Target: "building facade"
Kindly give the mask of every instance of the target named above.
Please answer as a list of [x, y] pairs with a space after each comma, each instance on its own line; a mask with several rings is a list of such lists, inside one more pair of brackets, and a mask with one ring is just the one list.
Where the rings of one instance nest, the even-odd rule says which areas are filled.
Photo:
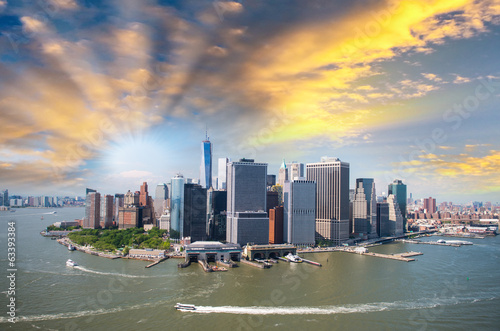
[[238, 162], [229, 162], [227, 168], [227, 218], [226, 241], [232, 243], [237, 243], [243, 245], [248, 243], [263, 244], [267, 244], [269, 237], [269, 221], [266, 210], [267, 163], [256, 163], [252, 160], [246, 159], [242, 159]]
[[207, 224], [206, 220], [207, 210], [207, 189], [197, 184], [184, 184], [184, 225], [181, 234], [181, 238], [186, 237], [191, 237], [191, 242], [199, 241], [203, 241], [207, 240]]
[[306, 170], [307, 180], [316, 182], [316, 239], [329, 241], [334, 244], [338, 245], [349, 239], [349, 163], [341, 161], [337, 158], [322, 157], [321, 162], [306, 164]]
[[169, 198], [169, 193], [167, 185], [165, 183], [161, 183], [156, 186], [154, 202], [155, 217], [158, 218], [163, 214], [166, 208], [167, 199]]
[[102, 200], [102, 226], [105, 228], [109, 228], [113, 226], [114, 210], [114, 199], [113, 195], [105, 195]]
[[220, 190], [226, 190], [227, 188], [227, 178], [226, 180], [227, 175], [227, 171], [226, 170], [228, 162], [229, 164], [229, 159], [227, 158], [219, 158], [218, 161], [218, 168], [217, 189]]
[[283, 232], [284, 228], [283, 224], [284, 220], [284, 210], [283, 206], [279, 206], [269, 210], [269, 244], [283, 244]]
[[316, 210], [316, 184], [314, 181], [302, 180], [285, 181], [284, 192], [284, 211], [283, 234], [283, 242], [298, 245], [315, 245], [315, 240], [316, 224], [315, 220]]
[[371, 178], [358, 178], [356, 181], [356, 187], [354, 196], [352, 202], [352, 223], [353, 227], [352, 232], [359, 234], [365, 234], [374, 237], [378, 236], [377, 231], [376, 204], [376, 192], [374, 180]]
[[171, 209], [170, 213], [171, 221], [171, 229], [178, 232], [182, 234], [183, 230], [184, 222], [184, 187], [185, 183], [184, 178], [181, 174], [177, 174], [171, 181], [172, 185], [171, 204]]
[[403, 218], [403, 227], [405, 232], [407, 228], [406, 218], [407, 194], [407, 186], [400, 180], [396, 179], [392, 183], [388, 185], [388, 195], [392, 194], [393, 195], [394, 195], [397, 202], [399, 206], [399, 208]]
[[399, 204], [396, 198], [393, 194], [390, 194], [387, 199], [387, 202], [389, 206], [389, 225], [388, 229], [391, 236], [399, 236], [404, 234], [403, 217], [399, 208]]
[[203, 188], [208, 189], [212, 186], [212, 146], [207, 135], [206, 140], [202, 141], [201, 146], [201, 154], [200, 177], [200, 184]]
[[88, 229], [96, 229], [100, 227], [100, 210], [101, 204], [100, 193], [94, 191], [87, 194], [86, 199], [86, 205], [85, 216], [83, 224], [83, 228]]

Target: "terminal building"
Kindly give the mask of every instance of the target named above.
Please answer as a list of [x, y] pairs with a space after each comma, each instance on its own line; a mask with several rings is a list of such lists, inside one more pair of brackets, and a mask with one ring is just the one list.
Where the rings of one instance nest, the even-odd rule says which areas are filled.
[[185, 246], [186, 261], [190, 261], [194, 262], [200, 260], [204, 260], [208, 262], [225, 261], [241, 261], [242, 250], [240, 244], [223, 244], [219, 242], [213, 241], [198, 241], [191, 244]]

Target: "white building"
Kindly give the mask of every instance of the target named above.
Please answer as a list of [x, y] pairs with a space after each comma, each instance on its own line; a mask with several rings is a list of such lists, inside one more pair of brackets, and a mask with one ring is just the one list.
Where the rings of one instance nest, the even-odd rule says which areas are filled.
[[284, 242], [297, 245], [314, 245], [315, 241], [316, 221], [315, 223], [316, 207], [316, 184], [314, 181], [302, 180], [285, 181], [283, 197], [284, 195], [283, 238]]

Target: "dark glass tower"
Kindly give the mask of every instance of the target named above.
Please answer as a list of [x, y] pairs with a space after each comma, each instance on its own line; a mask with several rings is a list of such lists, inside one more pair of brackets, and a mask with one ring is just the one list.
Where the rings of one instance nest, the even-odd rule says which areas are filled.
[[202, 141], [201, 149], [202, 153], [201, 163], [200, 170], [200, 183], [203, 188], [208, 189], [212, 186], [212, 147], [207, 134], [206, 140]]
[[393, 194], [395, 197], [400, 209], [401, 213], [403, 217], [403, 231], [407, 230], [406, 210], [407, 198], [407, 188], [405, 184], [400, 180], [396, 179], [392, 183], [388, 185], [388, 195]]

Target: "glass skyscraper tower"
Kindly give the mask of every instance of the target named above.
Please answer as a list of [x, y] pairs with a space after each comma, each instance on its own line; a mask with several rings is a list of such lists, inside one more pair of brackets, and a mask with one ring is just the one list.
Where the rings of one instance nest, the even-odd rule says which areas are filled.
[[201, 150], [202, 154], [200, 170], [200, 183], [203, 188], [209, 189], [212, 185], [212, 147], [207, 134], [206, 140], [202, 141]]

